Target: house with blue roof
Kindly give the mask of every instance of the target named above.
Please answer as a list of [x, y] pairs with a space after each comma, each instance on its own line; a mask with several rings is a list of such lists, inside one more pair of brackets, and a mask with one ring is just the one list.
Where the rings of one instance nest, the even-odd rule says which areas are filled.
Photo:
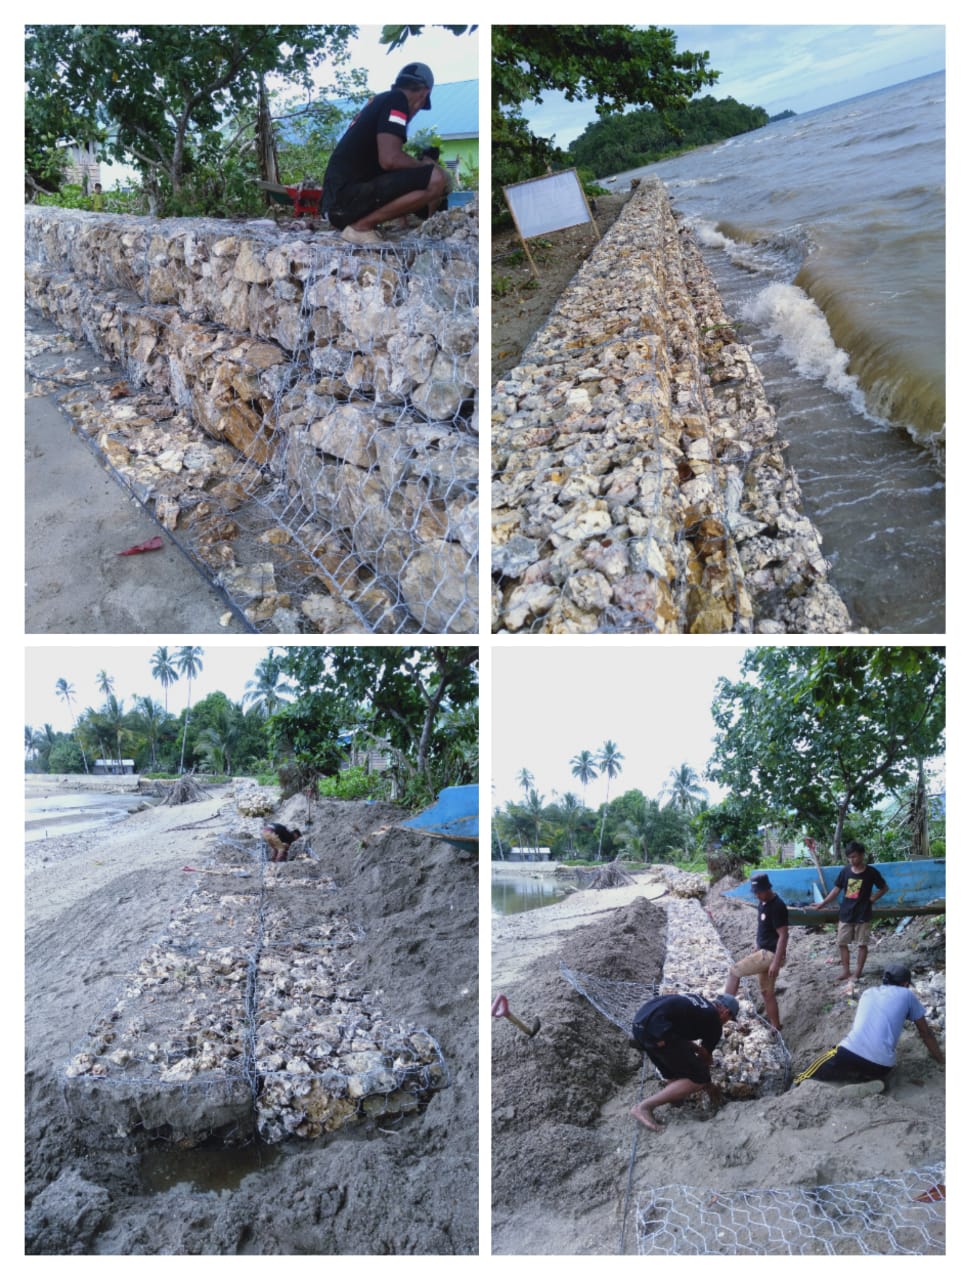
[[440, 162], [453, 173], [460, 185], [462, 177], [470, 169], [477, 169], [479, 164], [479, 133], [478, 80], [467, 80], [453, 83], [435, 84], [432, 94], [432, 109], [428, 112], [419, 112], [420, 119], [412, 120], [412, 132], [418, 127], [431, 131], [442, 139]]

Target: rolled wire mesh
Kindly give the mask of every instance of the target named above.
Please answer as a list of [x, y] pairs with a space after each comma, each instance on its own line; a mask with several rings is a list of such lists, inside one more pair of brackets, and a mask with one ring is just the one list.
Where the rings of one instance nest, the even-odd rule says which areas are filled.
[[110, 226], [84, 215], [57, 218], [47, 209], [28, 217], [28, 298], [32, 305], [114, 361], [131, 393], [112, 400], [107, 385], [76, 388], [63, 399], [81, 434], [257, 631], [471, 632], [477, 630], [478, 444], [474, 407], [477, 382], [477, 215], [440, 215], [412, 233], [363, 252], [332, 236], [320, 241], [257, 224], [116, 218]]

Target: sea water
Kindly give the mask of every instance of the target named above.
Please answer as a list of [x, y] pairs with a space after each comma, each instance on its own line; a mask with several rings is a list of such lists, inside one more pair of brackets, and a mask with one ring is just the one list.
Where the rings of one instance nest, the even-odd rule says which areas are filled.
[[146, 802], [143, 797], [130, 793], [125, 794], [88, 792], [54, 792], [42, 795], [37, 794], [35, 789], [28, 789], [26, 798], [25, 841], [32, 842], [58, 836], [79, 834], [120, 821]]
[[769, 124], [754, 132], [616, 177], [609, 186], [620, 190], [636, 174], [663, 179], [675, 209], [694, 227], [728, 312], [759, 364], [812, 519], [820, 530], [833, 578], [857, 625], [875, 632], [944, 632], [945, 283], [944, 230], [944, 72]]

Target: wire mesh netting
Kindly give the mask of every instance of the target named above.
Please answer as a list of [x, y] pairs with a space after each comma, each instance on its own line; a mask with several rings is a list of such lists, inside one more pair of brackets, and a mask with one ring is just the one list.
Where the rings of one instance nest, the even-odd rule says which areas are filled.
[[[560, 967], [561, 975], [607, 1019], [630, 1037], [636, 1012], [643, 1004], [659, 995], [697, 993], [711, 999], [723, 990], [725, 977], [732, 961], [710, 917], [696, 900], [671, 896], [664, 900], [667, 914], [667, 935], [663, 975], [659, 981], [640, 983], [613, 980]], [[752, 1000], [743, 992], [739, 994], [740, 1010], [739, 1020], [726, 1023], [712, 1062], [712, 1078], [726, 1097], [738, 1100], [783, 1092], [791, 1080], [791, 1058], [782, 1036], [759, 1015]], [[686, 1103], [691, 1107], [703, 1107], [707, 1101], [701, 1095]]]
[[318, 237], [261, 223], [104, 218], [58, 210], [28, 210], [27, 293], [31, 306], [114, 362], [98, 383], [86, 380], [62, 398], [84, 438], [255, 630], [299, 632], [472, 632], [477, 630], [478, 446], [475, 406], [478, 348], [477, 207], [437, 215], [421, 227], [362, 250], [332, 235]]
[[223, 839], [212, 866], [192, 872], [204, 878], [127, 981], [121, 998], [94, 1023], [64, 1071], [65, 1093], [72, 1112], [113, 1132], [146, 1131], [193, 1144], [220, 1132], [229, 1140], [245, 1140], [256, 1130], [264, 1141], [320, 1137], [362, 1116], [398, 1115], [423, 1108], [432, 1092], [449, 1084], [441, 1047], [429, 1033], [387, 1017], [378, 994], [361, 988], [355, 949], [364, 931], [326, 906], [335, 886], [315, 862], [268, 863], [261, 846]]
[[493, 631], [517, 633], [710, 633], [767, 630], [844, 630], [849, 615], [824, 581], [827, 571], [816, 532], [802, 512], [798, 483], [785, 464], [775, 420], [752, 355], [737, 339], [698, 251], [674, 217], [661, 183], [647, 183], [636, 193], [568, 286], [515, 368], [498, 381], [493, 398]]
[[673, 1185], [656, 1189], [636, 1210], [638, 1254], [877, 1255], [932, 1255], [945, 1253], [945, 1193], [943, 1164], [934, 1165], [851, 1183], [818, 1186], [724, 1191]]

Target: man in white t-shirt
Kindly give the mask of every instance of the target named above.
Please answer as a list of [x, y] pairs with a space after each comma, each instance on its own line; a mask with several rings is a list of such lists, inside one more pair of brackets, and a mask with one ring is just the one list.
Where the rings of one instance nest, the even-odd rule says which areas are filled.
[[799, 1084], [809, 1079], [827, 1082], [847, 1082], [884, 1080], [896, 1064], [896, 1047], [906, 1021], [912, 1021], [931, 1056], [942, 1065], [945, 1059], [936, 1039], [926, 1020], [926, 1011], [910, 988], [911, 972], [905, 965], [893, 964], [884, 970], [882, 986], [865, 991], [859, 1002], [852, 1029], [836, 1048], [826, 1052], [797, 1077], [794, 1083]]

